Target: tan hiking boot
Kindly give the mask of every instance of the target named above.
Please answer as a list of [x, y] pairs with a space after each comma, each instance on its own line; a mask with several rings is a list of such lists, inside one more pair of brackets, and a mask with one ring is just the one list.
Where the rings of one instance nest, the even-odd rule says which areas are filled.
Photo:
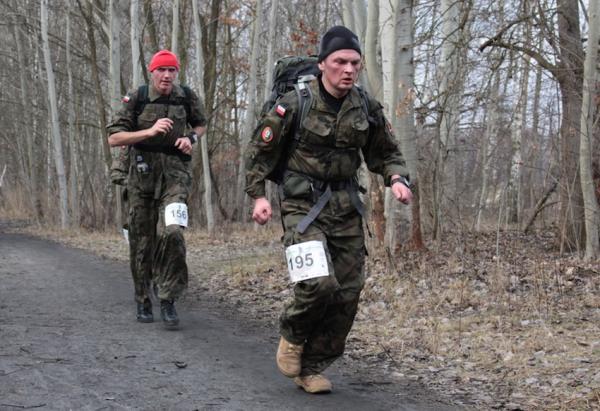
[[305, 391], [308, 393], [316, 394], [317, 393], [327, 393], [332, 391], [332, 384], [327, 378], [320, 374], [314, 374], [316, 375], [299, 376], [294, 378], [294, 382]]
[[303, 345], [297, 345], [290, 343], [281, 336], [276, 356], [276, 360], [279, 371], [286, 376], [292, 378], [299, 375], [301, 370], [301, 358], [303, 350]]

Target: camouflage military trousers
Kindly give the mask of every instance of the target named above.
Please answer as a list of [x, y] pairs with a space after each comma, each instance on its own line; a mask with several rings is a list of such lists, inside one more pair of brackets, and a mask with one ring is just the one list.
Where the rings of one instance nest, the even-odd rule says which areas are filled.
[[328, 261], [329, 276], [310, 279], [295, 284], [293, 301], [286, 306], [280, 318], [280, 333], [287, 340], [295, 344], [304, 344], [301, 375], [317, 374], [323, 371], [344, 353], [346, 338], [352, 326], [357, 310], [360, 293], [364, 285], [364, 269], [365, 253], [364, 236], [361, 217], [352, 206], [346, 192], [335, 194], [326, 206], [303, 234], [296, 232], [296, 226], [310, 208], [311, 204], [300, 200], [288, 200], [282, 202], [282, 209], [285, 246], [313, 240], [322, 240]]
[[[129, 215], [128, 221], [129, 227], [130, 265], [135, 291], [135, 301], [142, 302], [150, 297], [150, 288], [152, 283], [156, 284], [159, 299], [176, 299], [181, 296], [188, 284], [188, 270], [186, 262], [186, 249], [182, 227], [178, 225], [165, 225], [165, 207], [172, 203], [186, 203], [191, 182], [187, 166], [178, 164], [176, 157], [170, 159], [166, 156], [167, 160], [157, 161], [158, 153], [145, 154], [152, 170], [150, 174], [140, 174], [135, 169], [135, 164], [131, 168], [128, 179]], [[162, 167], [168, 167], [170, 162], [171, 168], [163, 170]]]

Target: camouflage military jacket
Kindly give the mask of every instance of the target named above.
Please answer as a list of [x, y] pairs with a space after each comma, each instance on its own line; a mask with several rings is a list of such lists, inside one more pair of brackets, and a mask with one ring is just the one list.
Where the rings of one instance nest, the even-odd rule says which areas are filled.
[[123, 99], [123, 106], [116, 114], [111, 124], [106, 127], [109, 135], [122, 131], [135, 131], [151, 128], [158, 119], [167, 117], [173, 120], [173, 128], [168, 134], [155, 136], [135, 145], [139, 149], [151, 151], [177, 152], [173, 150], [176, 139], [184, 135], [187, 124], [193, 127], [204, 126], [206, 122], [202, 103], [194, 92], [190, 93], [190, 111], [188, 119], [184, 103], [186, 96], [184, 91], [179, 85], [174, 85], [171, 94], [167, 96], [162, 96], [150, 85], [148, 91], [148, 101], [141, 113], [137, 117], [135, 112], [138, 96], [138, 89], [130, 91]]
[[[382, 106], [375, 100], [369, 98], [370, 117], [374, 120], [370, 123], [364, 110], [359, 90], [353, 87], [344, 101], [338, 114], [321, 98], [317, 79], [309, 84], [313, 95], [313, 103], [300, 128], [299, 134], [300, 140], [295, 150], [290, 154], [286, 170], [300, 173], [322, 181], [341, 181], [354, 177], [361, 163], [360, 151], [370, 171], [383, 175], [385, 184], [389, 185], [391, 176], [396, 174], [408, 176], [404, 160], [382, 110]], [[294, 118], [297, 114], [299, 104], [296, 92], [292, 91], [281, 98], [272, 110], [262, 117], [247, 148], [246, 155], [246, 192], [253, 198], [265, 196], [265, 178], [276, 166], [281, 156], [286, 156], [286, 147], [293, 139]]]

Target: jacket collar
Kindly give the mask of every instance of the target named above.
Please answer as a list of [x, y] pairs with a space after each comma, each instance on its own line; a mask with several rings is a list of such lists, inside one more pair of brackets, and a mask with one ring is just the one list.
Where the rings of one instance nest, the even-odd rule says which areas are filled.
[[171, 92], [170, 95], [166, 96], [161, 95], [152, 85], [149, 86], [148, 97], [149, 101], [154, 101], [159, 98], [162, 97], [166, 97], [169, 99], [173, 99], [181, 97], [184, 97], [184, 93], [182, 88], [178, 85], [174, 84]]
[[[357, 88], [357, 86], [353, 86], [352, 88], [346, 96], [338, 114], [338, 115], [342, 115], [346, 112], [354, 108], [362, 108], [362, 102], [361, 98], [360, 93]], [[308, 84], [314, 97], [316, 101], [316, 108], [321, 111], [333, 113], [335, 114], [331, 108], [325, 103], [321, 97], [319, 88], [318, 79], [315, 79]]]

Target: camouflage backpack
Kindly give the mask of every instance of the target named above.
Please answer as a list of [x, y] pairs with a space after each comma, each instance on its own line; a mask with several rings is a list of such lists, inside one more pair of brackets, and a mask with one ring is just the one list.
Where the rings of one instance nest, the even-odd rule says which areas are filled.
[[312, 94], [307, 84], [312, 80], [320, 73], [317, 63], [317, 56], [311, 56], [306, 57], [296, 56], [288, 56], [279, 59], [276, 63], [273, 75], [273, 82], [272, 93], [264, 104], [261, 111], [261, 115], [268, 113], [277, 103], [282, 96], [295, 89], [298, 99], [299, 115], [296, 117], [294, 125], [294, 139], [288, 144], [286, 152], [275, 168], [266, 178], [278, 184], [282, 182], [283, 175], [286, 167], [288, 157], [295, 148], [297, 144], [297, 131], [302, 120], [309, 110], [312, 103]]
[[[286, 151], [272, 172], [265, 178], [277, 184], [281, 184], [287, 165], [289, 157], [296, 148], [300, 139], [300, 125], [310, 109], [313, 99], [308, 83], [314, 79], [320, 73], [317, 56], [286, 56], [277, 61], [274, 69], [272, 93], [264, 104], [261, 111], [261, 116], [267, 113], [276, 105], [278, 100], [285, 94], [295, 89], [298, 99], [298, 114], [295, 118], [293, 129], [293, 140], [287, 143]], [[368, 100], [364, 91], [358, 87], [363, 103], [363, 108], [370, 122]]]

